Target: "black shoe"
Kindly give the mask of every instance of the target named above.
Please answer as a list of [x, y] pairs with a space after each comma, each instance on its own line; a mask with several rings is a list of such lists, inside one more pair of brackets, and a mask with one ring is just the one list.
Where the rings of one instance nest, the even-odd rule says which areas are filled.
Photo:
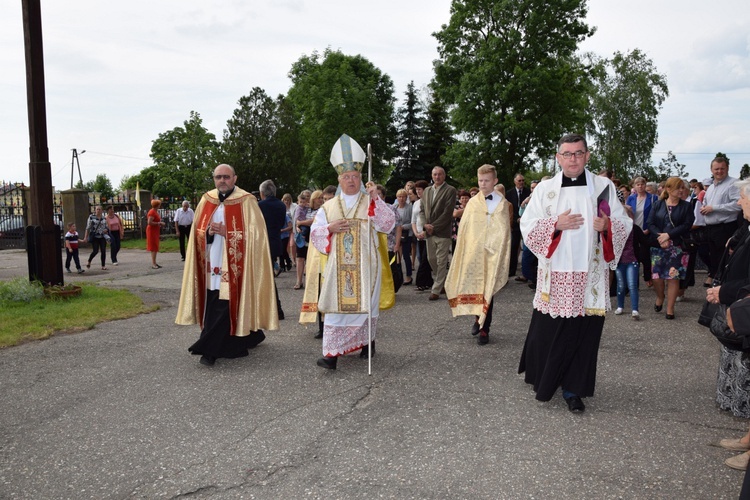
[[657, 312], [661, 312], [664, 304], [660, 305], [655, 304], [654, 307], [654, 311]]
[[[367, 358], [368, 356], [368, 345], [366, 345], [362, 347], [360, 354], [360, 358]], [[371, 343], [372, 347], [372, 357], [374, 357], [376, 352], [375, 348], [375, 344], [374, 341]]]
[[284, 320], [285, 318], [285, 316], [283, 310], [279, 309], [278, 314], [278, 319], [280, 320]]
[[336, 369], [337, 361], [338, 357], [323, 357], [317, 360], [317, 365], [321, 367], [329, 369], [334, 370]]
[[480, 330], [478, 335], [477, 342], [480, 345], [484, 345], [488, 343], [489, 341], [489, 335], [486, 331], [482, 330]]
[[322, 339], [323, 337], [323, 331], [321, 330], [322, 331], [318, 331], [316, 335], [313, 337], [316, 339]]
[[536, 290], [537, 287], [536, 282], [530, 282], [528, 285], [530, 289], [535, 290]]
[[207, 366], [212, 366], [215, 364], [216, 358], [211, 356], [206, 355], [202, 355], [200, 359], [200, 364]]
[[475, 320], [475, 322], [472, 327], [471, 334], [473, 336], [477, 336], [475, 335], [479, 334], [480, 328], [479, 322]]
[[675, 315], [673, 314], [668, 314], [667, 312], [666, 317], [666, 319], [669, 320], [673, 320], [675, 319]]
[[248, 337], [249, 337], [247, 349], [252, 349], [256, 348], [259, 344], [265, 340], [265, 336], [263, 330], [259, 330], [255, 331], [251, 331]]
[[579, 396], [575, 395], [565, 399], [566, 403], [567, 401], [569, 411], [575, 413], [583, 413], [585, 410], [585, 406], [582, 400]]

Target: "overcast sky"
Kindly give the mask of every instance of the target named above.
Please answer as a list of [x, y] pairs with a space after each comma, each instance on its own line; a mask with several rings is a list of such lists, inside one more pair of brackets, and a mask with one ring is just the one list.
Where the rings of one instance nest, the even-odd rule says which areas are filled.
[[[105, 172], [116, 188], [124, 175], [133, 175], [149, 164], [150, 143], [161, 133], [183, 124], [192, 109], [200, 113], [206, 127], [219, 138], [239, 99], [254, 87], [262, 87], [271, 97], [286, 93], [290, 85], [288, 70], [300, 56], [331, 47], [350, 55], [360, 54], [393, 79], [400, 105], [407, 85], [412, 79], [419, 88], [429, 82], [437, 53], [434, 32], [450, 19], [450, 0], [382, 0], [378, 2], [289, 0], [201, 0], [105, 2], [98, 0], [75, 0], [67, 2], [42, 1], [49, 152], [55, 188], [70, 188], [72, 148], [78, 148], [84, 183]], [[659, 117], [659, 140], [651, 163], [657, 164], [671, 149], [693, 177], [706, 178], [711, 157], [720, 150], [731, 158], [730, 175], [737, 175], [743, 163], [750, 163], [750, 10], [742, 0], [719, 0], [709, 4], [692, 0], [628, 1], [590, 0], [587, 22], [598, 30], [581, 48], [605, 57], [639, 48], [651, 58], [659, 72], [666, 75], [670, 93]], [[0, 180], [29, 182], [28, 129], [21, 1], [7, 0], [0, 5], [0, 143], [4, 155], [0, 164]]]

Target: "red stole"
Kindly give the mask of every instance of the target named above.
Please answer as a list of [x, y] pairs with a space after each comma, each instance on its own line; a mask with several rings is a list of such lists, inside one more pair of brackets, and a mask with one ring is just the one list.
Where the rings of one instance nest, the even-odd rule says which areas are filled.
[[[222, 273], [221, 281], [228, 283], [229, 293], [230, 334], [235, 336], [242, 283], [244, 273], [247, 239], [244, 233], [244, 227], [242, 209], [242, 200], [240, 196], [234, 204], [227, 198], [224, 208], [226, 231], [225, 243], [227, 247], [225, 254], [229, 261], [222, 264], [227, 271]], [[206, 290], [207, 277], [210, 272], [206, 249], [207, 230], [211, 222], [213, 214], [218, 207], [214, 200], [207, 200], [198, 219], [195, 234], [195, 247], [194, 274], [196, 278], [196, 290]], [[203, 325], [206, 297], [206, 293], [197, 293], [198, 299], [197, 304], [201, 329]]]

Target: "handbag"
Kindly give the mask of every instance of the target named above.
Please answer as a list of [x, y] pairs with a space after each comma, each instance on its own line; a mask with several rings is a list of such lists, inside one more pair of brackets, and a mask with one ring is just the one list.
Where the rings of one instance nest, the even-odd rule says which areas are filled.
[[391, 272], [393, 277], [394, 287], [394, 292], [398, 292], [404, 281], [402, 268], [401, 264], [401, 260], [398, 253], [393, 252], [389, 252]]
[[728, 327], [726, 315], [727, 307], [726, 305], [719, 305], [717, 310], [711, 322], [710, 327], [711, 332], [721, 344], [731, 350], [745, 352], [750, 351], [750, 348], [743, 348], [743, 336], [739, 335]]
[[304, 236], [301, 232], [297, 232], [295, 236], [295, 243], [298, 248], [303, 248], [305, 245], [305, 240]]

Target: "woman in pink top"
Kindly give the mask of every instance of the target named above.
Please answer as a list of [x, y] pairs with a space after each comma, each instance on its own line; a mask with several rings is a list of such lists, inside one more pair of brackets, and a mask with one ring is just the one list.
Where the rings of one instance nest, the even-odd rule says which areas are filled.
[[122, 221], [119, 215], [114, 212], [113, 206], [108, 206], [106, 219], [110, 237], [111, 239], [110, 246], [111, 256], [111, 260], [114, 266], [118, 265], [117, 257], [121, 244], [121, 240], [124, 236], [124, 229]]

